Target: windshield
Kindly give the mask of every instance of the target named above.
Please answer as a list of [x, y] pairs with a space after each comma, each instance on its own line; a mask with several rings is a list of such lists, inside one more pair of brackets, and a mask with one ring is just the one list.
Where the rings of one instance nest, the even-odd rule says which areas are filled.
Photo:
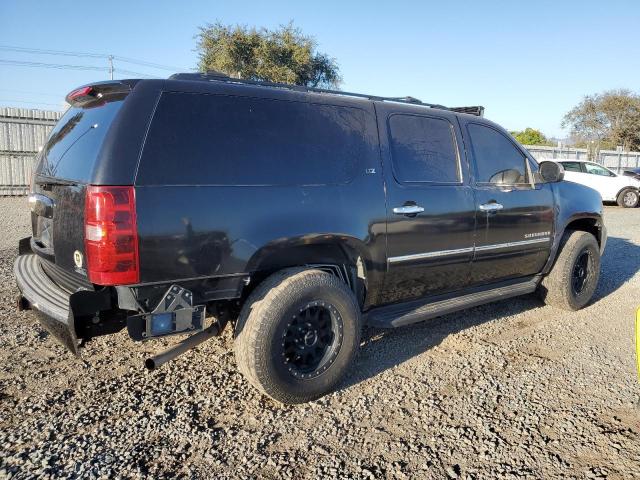
[[122, 104], [124, 100], [118, 100], [91, 107], [70, 107], [52, 131], [42, 151], [36, 171], [38, 174], [85, 183], [90, 182], [100, 148], [110, 125]]

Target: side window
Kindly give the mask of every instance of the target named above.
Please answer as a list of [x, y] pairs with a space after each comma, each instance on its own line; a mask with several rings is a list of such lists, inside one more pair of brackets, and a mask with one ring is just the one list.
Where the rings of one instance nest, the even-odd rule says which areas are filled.
[[480, 124], [469, 124], [468, 129], [475, 160], [478, 183], [501, 185], [507, 185], [528, 184], [528, 178], [524, 154], [517, 149], [506, 136], [494, 129]]
[[453, 127], [447, 120], [436, 118], [413, 115], [395, 114], [388, 119], [394, 176], [400, 182], [415, 182], [456, 183], [461, 181]]
[[587, 173], [596, 175], [609, 177], [610, 176], [614, 176], [609, 170], [605, 168], [595, 164], [589, 163], [585, 163], [585, 168]]
[[565, 171], [579, 172], [581, 173], [582, 172], [581, 167], [579, 162], [560, 162], [563, 167], [564, 167]]
[[357, 108], [272, 99], [208, 94], [164, 92], [161, 96], [147, 136], [136, 181], [140, 185], [300, 185], [345, 184], [354, 179], [358, 167], [371, 152], [367, 138], [367, 120], [364, 111]]

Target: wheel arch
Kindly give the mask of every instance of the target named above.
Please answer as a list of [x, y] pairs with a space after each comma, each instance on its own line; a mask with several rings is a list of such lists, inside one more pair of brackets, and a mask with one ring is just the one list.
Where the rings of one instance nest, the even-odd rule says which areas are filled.
[[560, 243], [566, 231], [569, 230], [583, 231], [592, 234], [596, 239], [601, 251], [603, 250], [606, 242], [606, 230], [601, 216], [591, 215], [576, 215], [569, 218], [562, 227], [557, 230], [554, 239], [549, 258], [542, 272], [544, 274], [548, 273], [553, 266], [558, 255], [561, 246]]
[[243, 297], [249, 294], [257, 284], [274, 272], [285, 268], [298, 267], [320, 268], [345, 280], [341, 274], [342, 268], [348, 276], [348, 283], [355, 295], [361, 308], [366, 307], [379, 289], [379, 277], [376, 273], [375, 263], [369, 254], [369, 250], [363, 242], [353, 237], [334, 235], [307, 235], [298, 237], [273, 241], [256, 251], [247, 264], [247, 270], [251, 275], [252, 280], [243, 293]]

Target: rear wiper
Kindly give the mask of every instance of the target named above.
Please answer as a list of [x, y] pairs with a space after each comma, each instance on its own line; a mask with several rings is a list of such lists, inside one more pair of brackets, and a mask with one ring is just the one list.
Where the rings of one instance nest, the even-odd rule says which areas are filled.
[[69, 186], [77, 186], [79, 183], [76, 181], [47, 177], [40, 177], [35, 179], [35, 183], [40, 186], [44, 187], [56, 185]]

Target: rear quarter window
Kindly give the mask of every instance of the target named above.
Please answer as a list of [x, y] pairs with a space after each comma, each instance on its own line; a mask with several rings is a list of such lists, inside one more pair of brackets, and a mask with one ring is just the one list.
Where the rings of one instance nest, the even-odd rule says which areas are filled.
[[366, 152], [365, 127], [365, 112], [357, 108], [281, 100], [223, 95], [164, 92], [161, 96], [147, 136], [136, 181], [137, 185], [293, 185], [342, 184], [350, 182], [354, 178], [359, 160]]

